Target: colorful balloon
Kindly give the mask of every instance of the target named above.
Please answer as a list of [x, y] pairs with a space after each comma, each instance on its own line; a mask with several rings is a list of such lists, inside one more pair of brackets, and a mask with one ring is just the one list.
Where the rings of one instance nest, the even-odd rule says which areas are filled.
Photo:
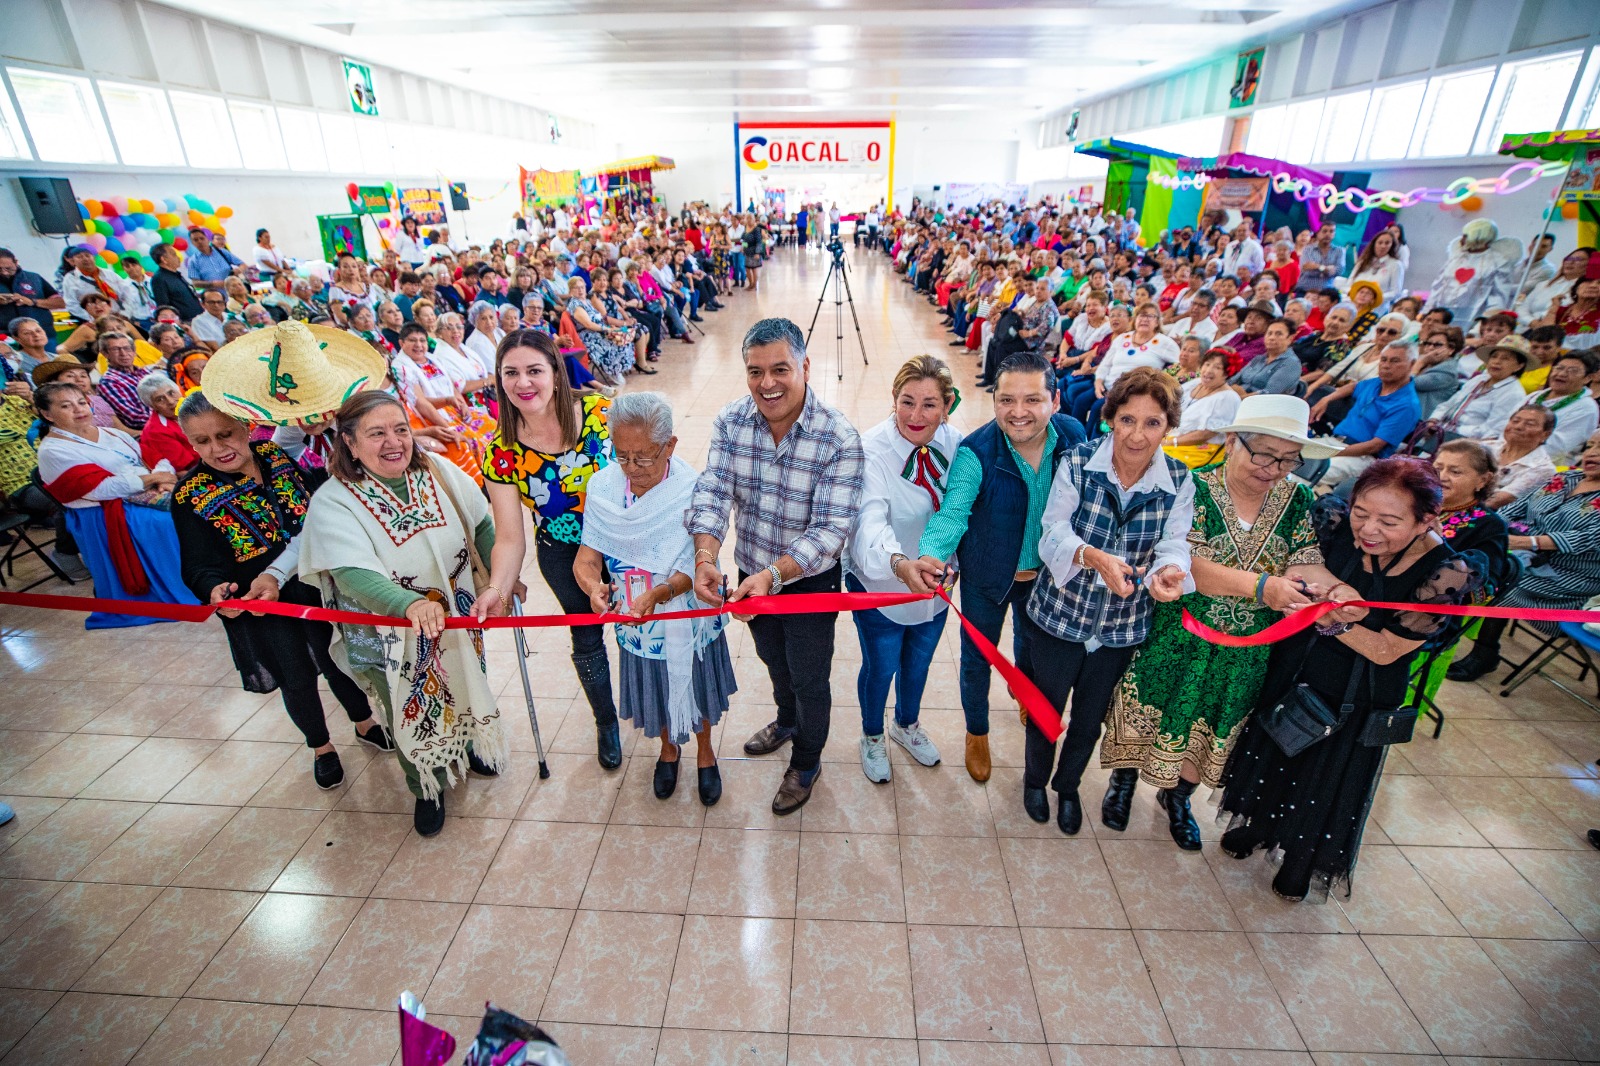
[[181, 252], [185, 251], [189, 248], [189, 243], [185, 238], [179, 237], [172, 242], [174, 248]]
[[218, 218], [226, 220], [232, 217], [234, 212], [231, 206], [223, 205], [216, 208], [215, 213]]
[[83, 202], [83, 206], [87, 213], [87, 217], [91, 219], [95, 219], [99, 218], [102, 212], [102, 206], [100, 202], [94, 199], [90, 199]]

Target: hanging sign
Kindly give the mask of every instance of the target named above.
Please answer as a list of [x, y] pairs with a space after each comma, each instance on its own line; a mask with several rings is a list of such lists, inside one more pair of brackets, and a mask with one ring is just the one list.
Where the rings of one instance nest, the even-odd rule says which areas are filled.
[[413, 218], [421, 225], [426, 226], [443, 224], [447, 221], [441, 191], [436, 187], [413, 187], [398, 189], [403, 217]]
[[1271, 179], [1264, 177], [1222, 178], [1211, 181], [1206, 186], [1206, 192], [1202, 212], [1212, 210], [1238, 210], [1242, 212], [1258, 212], [1265, 209]]
[[344, 57], [343, 65], [347, 90], [347, 97], [354, 113], [370, 116], [377, 116], [379, 112], [375, 93], [373, 89], [371, 72], [369, 66]]
[[776, 171], [801, 172], [888, 173], [890, 168], [891, 132], [887, 123], [797, 124], [741, 124], [738, 128], [740, 170], [749, 176]]

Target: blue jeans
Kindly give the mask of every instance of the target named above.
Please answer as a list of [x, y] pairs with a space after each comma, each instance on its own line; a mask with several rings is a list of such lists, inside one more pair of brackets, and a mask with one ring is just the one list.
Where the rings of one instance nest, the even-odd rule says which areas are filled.
[[730, 252], [730, 262], [733, 279], [737, 282], [742, 284], [746, 280], [745, 257], [742, 251]]
[[953, 319], [951, 328], [956, 335], [961, 338], [965, 337], [969, 324], [967, 320], [967, 304], [963, 301], [957, 302], [952, 295]]
[[1061, 406], [1063, 411], [1083, 422], [1086, 418], [1089, 410], [1096, 401], [1094, 385], [1095, 379], [1093, 375], [1075, 376], [1065, 377], [1065, 384], [1061, 390], [1062, 400]]
[[[1003, 599], [998, 602], [965, 581], [961, 585], [961, 613], [993, 644], [998, 644], [1008, 606], [1012, 615], [1014, 661], [1020, 647], [1021, 619], [1033, 582], [1014, 582]], [[959, 676], [961, 698], [968, 734], [987, 735], [989, 731], [989, 696], [991, 668], [962, 627]]]
[[[878, 736], [884, 732], [885, 708], [891, 681], [895, 688], [895, 722], [904, 727], [918, 721], [922, 696], [933, 657], [941, 636], [947, 611], [924, 623], [904, 625], [887, 618], [880, 610], [852, 611], [864, 659], [857, 680], [858, 700], [862, 711], [863, 736]], [[850, 592], [861, 592], [865, 589], [853, 575], [846, 575], [845, 585]]]

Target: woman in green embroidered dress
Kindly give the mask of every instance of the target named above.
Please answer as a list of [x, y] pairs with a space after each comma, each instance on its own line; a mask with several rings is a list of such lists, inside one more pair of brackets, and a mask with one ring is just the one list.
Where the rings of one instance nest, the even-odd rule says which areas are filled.
[[1167, 810], [1172, 837], [1181, 849], [1198, 850], [1202, 843], [1188, 801], [1199, 782], [1216, 788], [1239, 727], [1256, 702], [1267, 662], [1269, 647], [1224, 647], [1208, 643], [1182, 628], [1183, 610], [1214, 629], [1238, 635], [1260, 631], [1281, 615], [1321, 598], [1336, 583], [1324, 566], [1310, 518], [1314, 496], [1306, 485], [1286, 480], [1298, 460], [1327, 452], [1307, 437], [1308, 407], [1302, 399], [1286, 396], [1247, 396], [1226, 433], [1226, 459], [1195, 473], [1195, 521], [1189, 536], [1195, 589], [1172, 603], [1157, 604], [1151, 635], [1120, 682], [1101, 747], [1101, 765], [1114, 769], [1102, 806], [1102, 823], [1115, 830], [1125, 830], [1139, 777], [1161, 789], [1157, 801]]

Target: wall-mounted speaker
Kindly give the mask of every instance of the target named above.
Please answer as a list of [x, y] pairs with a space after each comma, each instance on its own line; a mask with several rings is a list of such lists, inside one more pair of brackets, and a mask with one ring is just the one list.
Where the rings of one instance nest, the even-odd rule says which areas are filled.
[[61, 235], [84, 232], [84, 226], [70, 182], [66, 178], [21, 177], [18, 180], [31, 211], [34, 225], [40, 234]]
[[467, 196], [465, 184], [451, 182], [448, 187], [452, 211], [468, 211], [471, 206]]

